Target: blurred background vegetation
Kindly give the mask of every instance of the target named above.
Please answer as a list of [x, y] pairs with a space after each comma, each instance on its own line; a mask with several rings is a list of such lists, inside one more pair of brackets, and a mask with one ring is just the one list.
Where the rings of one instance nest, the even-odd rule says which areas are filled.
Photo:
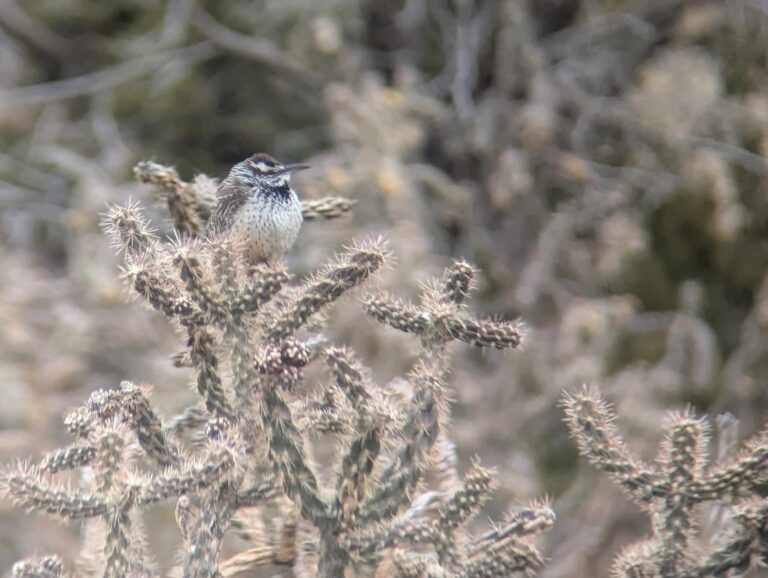
[[[562, 390], [597, 382], [615, 404], [634, 449], [653, 456], [665, 412], [690, 405], [717, 418], [712, 453], [722, 456], [766, 420], [768, 364], [768, 4], [762, 0], [252, 0], [2, 0], [0, 10], [0, 458], [7, 461], [62, 446], [61, 414], [93, 391], [128, 379], [155, 384], [155, 399], [168, 417], [192, 399], [189, 374], [170, 365], [176, 339], [160, 317], [126, 302], [116, 260], [98, 225], [106, 204], [134, 199], [153, 208], [152, 191], [133, 183], [132, 166], [143, 158], [174, 165], [187, 180], [201, 172], [221, 179], [232, 164], [259, 150], [314, 167], [296, 179], [303, 197], [342, 195], [358, 200], [353, 219], [335, 225], [306, 224], [289, 260], [295, 270], [306, 274], [354, 237], [386, 235], [399, 262], [380, 283], [402, 297], [416, 297], [421, 282], [458, 256], [478, 264], [483, 274], [478, 313], [525, 319], [529, 329], [525, 351], [504, 356], [461, 354], [453, 378], [457, 398], [452, 433], [464, 464], [475, 454], [499, 469], [501, 486], [488, 512], [546, 493], [554, 498], [559, 521], [548, 535], [546, 577], [604, 575], [617, 549], [647, 532], [646, 519], [610, 483], [577, 459], [556, 404]], [[337, 308], [328, 330], [332, 339], [353, 345], [384, 383], [406, 371], [417, 350], [412, 338], [380, 328], [351, 303]], [[4, 502], [0, 507], [0, 567], [32, 551], [77, 555], [78, 529], [20, 513]], [[154, 206], [159, 230], [170, 230]]]

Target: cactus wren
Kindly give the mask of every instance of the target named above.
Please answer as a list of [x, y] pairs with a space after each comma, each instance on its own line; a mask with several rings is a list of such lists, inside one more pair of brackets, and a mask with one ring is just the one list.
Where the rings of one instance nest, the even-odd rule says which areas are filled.
[[220, 184], [217, 191], [217, 204], [210, 217], [207, 227], [207, 234], [229, 234], [242, 243], [247, 260], [252, 263], [279, 259], [295, 241], [303, 221], [301, 204], [295, 191], [290, 185], [291, 172], [309, 167], [301, 164], [284, 165], [267, 154], [259, 153], [234, 166], [227, 177]]

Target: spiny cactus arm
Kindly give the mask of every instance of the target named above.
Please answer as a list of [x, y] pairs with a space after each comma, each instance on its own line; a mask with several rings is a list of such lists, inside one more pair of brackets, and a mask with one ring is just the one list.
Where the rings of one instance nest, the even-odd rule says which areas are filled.
[[211, 327], [203, 324], [194, 324], [189, 327], [190, 338], [189, 342], [192, 360], [197, 372], [197, 387], [198, 391], [205, 401], [206, 407], [211, 414], [227, 418], [232, 418], [233, 414], [230, 403], [227, 398], [223, 387], [222, 380], [219, 374], [218, 359], [214, 352], [214, 335]]
[[483, 534], [473, 541], [470, 547], [470, 555], [474, 555], [492, 543], [506, 540], [512, 538], [518, 539], [538, 534], [548, 529], [554, 524], [556, 517], [549, 504], [545, 502], [533, 503], [529, 508], [511, 514], [506, 522], [498, 527]]
[[36, 559], [29, 559], [20, 561], [15, 564], [12, 569], [12, 578], [62, 578], [64, 575], [64, 569], [62, 559], [55, 555], [51, 555]]
[[427, 544], [434, 543], [438, 538], [435, 524], [427, 520], [406, 518], [400, 520], [383, 523], [349, 540], [343, 541], [343, 547], [354, 554], [360, 556], [366, 556], [403, 543], [420, 544]]
[[617, 557], [612, 565], [612, 574], [618, 578], [654, 578], [658, 577], [658, 572], [657, 568], [659, 543], [655, 538], [625, 547]]
[[45, 480], [37, 468], [19, 465], [2, 475], [2, 490], [14, 503], [22, 507], [58, 516], [65, 519], [74, 520], [83, 519], [106, 515], [109, 508], [109, 503], [105, 497], [99, 495], [81, 494], [67, 487], [51, 483]]
[[293, 421], [289, 408], [278, 392], [278, 387], [273, 385], [264, 392], [262, 406], [262, 418], [268, 434], [268, 457], [285, 493], [297, 503], [303, 517], [318, 526], [325, 524], [330, 520], [330, 508], [321, 498], [316, 476], [309, 467], [305, 456], [302, 436]]
[[302, 209], [302, 216], [305, 221], [324, 220], [329, 220], [341, 217], [349, 213], [356, 203], [354, 200], [336, 196], [314, 199], [305, 199], [301, 201]]
[[64, 423], [69, 433], [75, 437], [82, 440], [87, 440], [90, 435], [94, 430], [93, 415], [91, 411], [86, 407], [80, 406], [69, 412], [64, 419]]
[[256, 278], [246, 284], [233, 298], [228, 306], [231, 313], [236, 316], [256, 311], [263, 305], [271, 300], [283, 287], [292, 277], [283, 269], [261, 271]]
[[496, 349], [517, 348], [522, 344], [523, 334], [519, 323], [488, 320], [477, 320], [457, 315], [451, 315], [442, 319], [442, 329], [452, 338], [477, 347], [491, 347]]
[[356, 525], [358, 513], [365, 496], [368, 479], [372, 471], [381, 446], [380, 431], [372, 422], [351, 444], [342, 462], [341, 472], [337, 483], [336, 496], [334, 507], [337, 517], [337, 523], [342, 530], [348, 530]]
[[178, 458], [177, 452], [168, 442], [160, 420], [152, 408], [146, 393], [139, 387], [128, 381], [121, 382], [120, 390], [125, 400], [123, 410], [130, 422], [131, 427], [135, 432], [140, 445], [148, 456], [161, 466], [167, 466], [176, 462]]
[[356, 523], [359, 510], [366, 493], [367, 480], [371, 473], [381, 445], [381, 432], [376, 423], [375, 412], [370, 406], [371, 395], [365, 388], [362, 368], [350, 352], [344, 349], [331, 347], [324, 351], [325, 359], [336, 379], [336, 389], [341, 391], [346, 397], [356, 417], [356, 435], [343, 458], [341, 470], [337, 484], [334, 508], [339, 526], [344, 530], [352, 528]]
[[144, 560], [141, 559], [139, 546], [142, 540], [135, 534], [138, 530], [132, 526], [131, 511], [135, 502], [135, 488], [120, 497], [118, 502], [111, 505], [106, 522], [106, 536], [104, 548], [104, 559], [105, 563], [104, 578], [122, 578], [132, 575], [142, 575], [148, 572]]
[[453, 573], [461, 572], [465, 564], [465, 549], [462, 543], [462, 533], [458, 531], [467, 521], [471, 517], [475, 515], [484, 501], [488, 498], [493, 485], [491, 472], [474, 464], [457, 488], [443, 504], [438, 508], [438, 519], [433, 523], [435, 536], [433, 543], [441, 566]]
[[595, 388], [584, 387], [581, 391], [574, 393], [566, 393], [562, 400], [566, 415], [566, 423], [582, 454], [594, 465], [607, 473], [635, 499], [641, 502], [649, 502], [663, 491], [659, 477], [631, 453], [621, 439], [613, 423], [615, 416], [607, 403]]
[[434, 374], [423, 367], [413, 373], [413, 382], [416, 388], [413, 402], [415, 406], [404, 428], [404, 444], [394, 461], [382, 474], [379, 488], [364, 504], [360, 514], [362, 520], [367, 521], [383, 520], [394, 515], [398, 509], [408, 503], [409, 495], [421, 478], [433, 447], [437, 440], [440, 429], [441, 399], [444, 386]]
[[308, 283], [302, 294], [275, 322], [267, 337], [274, 341], [283, 340], [300, 328], [316, 313], [339, 298], [345, 293], [361, 284], [385, 262], [385, 251], [379, 242], [371, 242], [351, 249], [339, 257], [322, 272]]
[[688, 497], [687, 486], [701, 474], [705, 465], [707, 430], [706, 423], [687, 412], [673, 417], [672, 423], [667, 429], [661, 456], [662, 466], [667, 478], [668, 492], [664, 498], [664, 504], [659, 513], [660, 518], [657, 528], [659, 543], [658, 554], [659, 560], [658, 564], [659, 574], [666, 578], [673, 578], [679, 574], [687, 553], [693, 531], [691, 516], [692, 504]]
[[223, 323], [229, 318], [224, 297], [220, 293], [215, 283], [209, 278], [208, 271], [203, 263], [203, 258], [195, 244], [179, 241], [176, 245], [176, 251], [173, 261], [179, 272], [180, 279], [184, 284], [191, 299], [204, 314], [217, 323]]
[[218, 576], [219, 558], [222, 540], [230, 522], [233, 509], [230, 501], [231, 493], [228, 484], [224, 483], [216, 488], [212, 488], [201, 501], [199, 508], [199, 515], [193, 524], [187, 528], [186, 551], [182, 565], [184, 578], [214, 578]]
[[123, 252], [126, 258], [133, 260], [138, 259], [145, 255], [153, 255], [159, 246], [155, 233], [138, 204], [130, 202], [123, 206], [111, 206], [103, 216], [101, 225], [112, 244], [119, 252]]
[[155, 185], [161, 198], [165, 200], [168, 211], [173, 221], [174, 227], [179, 231], [190, 234], [198, 234], [203, 230], [204, 222], [201, 217], [201, 203], [196, 197], [193, 185], [182, 180], [174, 168], [150, 161], [141, 161], [133, 168], [136, 179], [143, 183]]
[[710, 576], [740, 575], [744, 573], [755, 564], [765, 565], [768, 561], [768, 500], [761, 499], [741, 507], [737, 509], [734, 518], [737, 524], [723, 545], [706, 557], [703, 562], [687, 566], [681, 574], [681, 578], [703, 578]]
[[279, 491], [275, 484], [274, 479], [268, 479], [260, 483], [252, 486], [244, 490], [238, 492], [236, 506], [237, 508], [246, 507], [251, 507], [257, 505], [278, 495]]
[[538, 550], [533, 545], [511, 538], [491, 543], [468, 559], [462, 572], [458, 573], [456, 578], [505, 578], [514, 573], [524, 573], [528, 574], [542, 567], [545, 562]]
[[74, 445], [67, 448], [54, 451], [45, 456], [39, 465], [39, 469], [52, 474], [64, 470], [73, 469], [87, 465], [93, 460], [96, 454], [96, 448], [89, 445]]
[[765, 430], [747, 444], [745, 448], [732, 463], [721, 468], [716, 469], [689, 484], [688, 490], [690, 499], [696, 502], [715, 500], [722, 498], [728, 495], [736, 495], [748, 491], [768, 479], [768, 430]]
[[465, 476], [460, 485], [444, 504], [439, 507], [438, 514], [437, 527], [441, 533], [449, 534], [458, 528], [474, 515], [489, 496], [493, 486], [492, 472], [475, 464]]
[[414, 307], [407, 304], [385, 293], [380, 295], [368, 295], [362, 298], [362, 303], [365, 311], [378, 321], [398, 330], [422, 336], [430, 327], [431, 323], [429, 317]]
[[102, 493], [107, 494], [113, 490], [122, 491], [125, 456], [125, 450], [127, 443], [127, 432], [124, 427], [117, 425], [113, 422], [99, 432], [98, 437], [93, 444], [96, 450], [93, 462], [93, 467], [98, 488]]
[[206, 423], [209, 418], [207, 411], [198, 403], [195, 403], [187, 407], [182, 411], [168, 420], [163, 425], [163, 430], [171, 434], [180, 435], [186, 432], [201, 428]]
[[460, 305], [469, 297], [476, 286], [475, 278], [477, 273], [474, 267], [465, 261], [457, 261], [445, 270], [442, 281], [441, 293], [444, 301]]
[[200, 461], [185, 462], [181, 468], [168, 470], [161, 474], [152, 477], [139, 485], [137, 496], [137, 504], [146, 505], [163, 501], [218, 484], [222, 483], [235, 467], [235, 459], [231, 452], [224, 447], [211, 452], [204, 460]]
[[186, 298], [178, 295], [176, 290], [154, 272], [152, 266], [143, 260], [129, 263], [123, 270], [123, 277], [133, 289], [140, 296], [153, 308], [170, 318], [179, 317], [185, 318], [191, 316], [195, 311], [193, 304]]
[[333, 433], [347, 435], [354, 435], [358, 417], [342, 392], [336, 387], [332, 385], [326, 389], [322, 398], [318, 400], [304, 400], [293, 402], [292, 411], [297, 427], [311, 437], [326, 433]]
[[354, 357], [352, 353], [343, 348], [335, 347], [331, 347], [324, 350], [325, 361], [334, 375], [337, 387], [344, 392], [355, 408], [367, 402], [370, 396], [364, 385], [363, 374], [363, 369]]

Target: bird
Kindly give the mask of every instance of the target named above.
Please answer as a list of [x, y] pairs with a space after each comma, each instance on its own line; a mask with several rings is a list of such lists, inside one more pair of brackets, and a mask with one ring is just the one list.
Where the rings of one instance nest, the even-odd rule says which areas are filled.
[[227, 234], [242, 245], [246, 260], [252, 264], [273, 262], [280, 259], [296, 240], [303, 221], [301, 203], [297, 194], [290, 184], [292, 172], [309, 168], [307, 164], [296, 164], [284, 165], [266, 153], [257, 153], [232, 167], [228, 175], [220, 184], [216, 193], [217, 203], [212, 212], [206, 227], [207, 236]]

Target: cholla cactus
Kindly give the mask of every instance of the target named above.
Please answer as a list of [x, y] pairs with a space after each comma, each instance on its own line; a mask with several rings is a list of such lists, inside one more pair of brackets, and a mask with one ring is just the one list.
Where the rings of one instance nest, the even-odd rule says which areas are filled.
[[768, 535], [768, 505], [764, 499], [750, 498], [736, 508], [733, 527], [723, 532], [723, 542], [706, 556], [696, 555], [694, 514], [697, 507], [704, 503], [737, 500], [754, 493], [757, 485], [768, 480], [768, 429], [747, 444], [744, 450], [728, 464], [707, 471], [708, 422], [688, 411], [670, 416], [660, 454], [654, 465], [647, 464], [632, 454], [620, 437], [613, 423], [615, 415], [597, 390], [585, 387], [581, 392], [564, 396], [568, 424], [581, 452], [594, 465], [608, 474], [639, 504], [652, 515], [653, 534], [650, 539], [626, 549], [613, 565], [616, 576], [639, 578], [663, 577], [668, 578], [723, 576], [730, 572], [743, 572], [754, 562], [768, 560], [765, 540]]
[[[118, 389], [98, 391], [65, 421], [78, 443], [48, 455], [37, 466], [21, 465], [4, 474], [4, 490], [17, 504], [67, 519], [104, 521], [99, 544], [86, 547], [101, 552], [90, 572], [108, 577], [161, 575], [142, 536], [142, 512], [149, 504], [176, 499], [176, 517], [183, 543], [179, 566], [170, 572], [189, 578], [228, 576], [265, 564], [289, 565], [296, 576], [394, 575], [404, 577], [499, 577], [540, 568], [543, 560], [530, 540], [553, 523], [554, 515], [545, 503], [537, 503], [473, 540], [467, 534], [466, 521], [478, 511], [493, 487], [492, 474], [476, 464], [459, 480], [454, 451], [444, 427], [449, 417], [448, 342], [454, 340], [497, 349], [516, 348], [523, 338], [518, 324], [471, 318], [466, 303], [474, 283], [474, 268], [460, 261], [447, 269], [443, 278], [427, 286], [421, 309], [373, 293], [362, 300], [367, 311], [386, 324], [421, 335], [422, 352], [407, 380], [414, 392], [408, 402], [373, 383], [368, 372], [347, 348], [328, 345], [318, 332], [325, 308], [368, 281], [389, 259], [381, 240], [353, 245], [307, 281], [297, 285], [280, 265], [246, 266], [232, 240], [199, 237], [210, 210], [203, 176], [192, 184], [183, 182], [171, 168], [144, 162], [135, 169], [139, 179], [159, 186], [181, 238], [167, 244], [155, 236], [138, 205], [112, 208], [106, 217], [106, 231], [125, 257], [124, 277], [136, 295], [171, 321], [186, 342], [186, 349], [175, 358], [177, 365], [192, 368], [199, 403], [164, 423], [150, 405], [146, 389], [125, 381]], [[323, 363], [332, 379], [316, 398], [304, 399], [304, 370], [310, 363]], [[350, 209], [351, 202], [334, 198], [305, 203], [305, 214], [312, 219], [336, 218]], [[312, 460], [312, 437], [335, 434], [338, 460], [323, 470]], [[253, 546], [228, 560], [220, 560], [221, 543], [234, 521]], [[51, 478], [57, 472], [88, 467], [93, 480], [76, 489], [57, 485]], [[18, 576], [61, 576], [63, 569], [44, 561], [18, 563]], [[437, 485], [431, 490], [425, 481], [430, 471]]]

